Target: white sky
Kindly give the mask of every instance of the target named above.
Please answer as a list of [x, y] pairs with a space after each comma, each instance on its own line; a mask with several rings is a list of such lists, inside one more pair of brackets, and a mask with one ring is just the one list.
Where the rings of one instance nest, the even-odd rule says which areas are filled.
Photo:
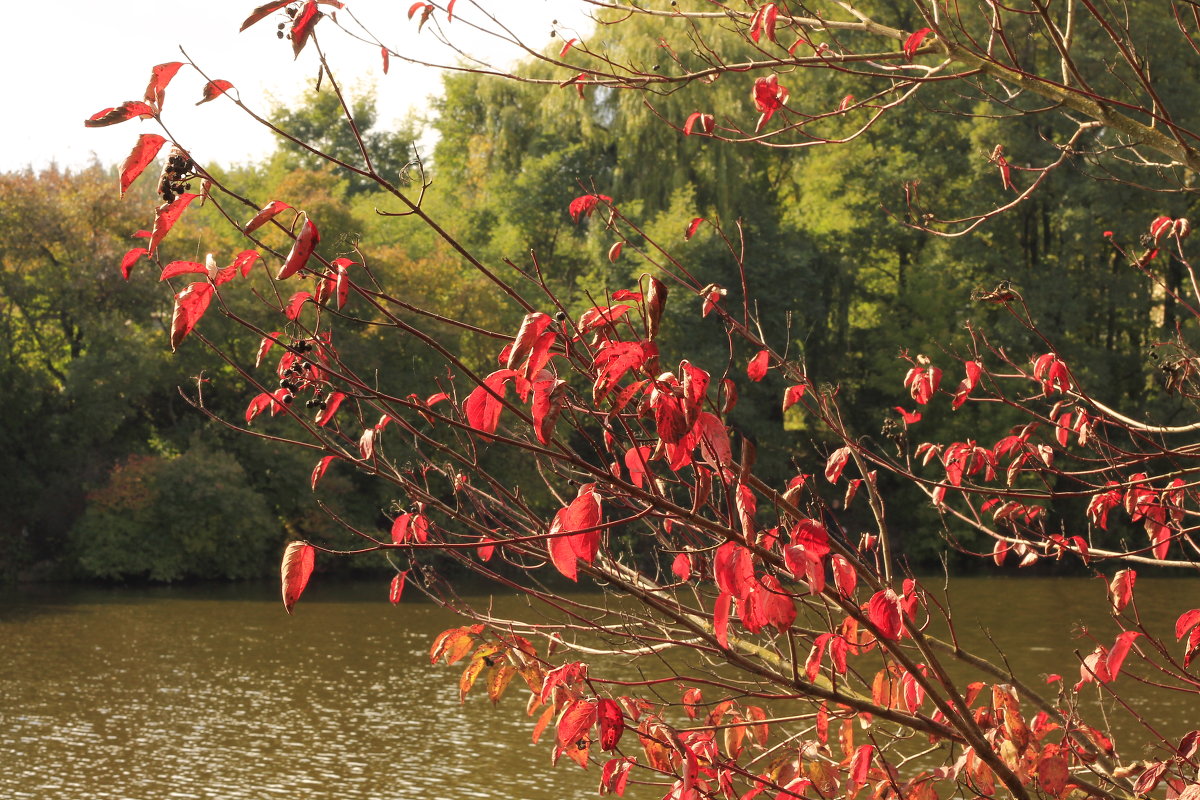
[[[294, 62], [289, 42], [276, 39], [277, 14], [238, 34], [241, 23], [262, 0], [60, 0], [52, 3], [6, 2], [0, 44], [0, 71], [8, 117], [0, 132], [0, 171], [43, 168], [53, 162], [62, 167], [81, 167], [96, 159], [105, 164], [121, 163], [140, 133], [159, 131], [155, 122], [133, 120], [104, 128], [86, 129], [82, 122], [96, 112], [127, 100], [140, 100], [154, 64], [183, 60], [180, 45], [211, 78], [230, 80], [248, 105], [265, 114], [272, 98], [292, 104], [316, 75], [319, 64], [311, 43]], [[229, 164], [252, 161], [273, 150], [271, 137], [224, 97], [196, 108], [205, 80], [185, 66], [167, 89], [163, 120], [201, 162]], [[382, 125], [413, 113], [424, 114], [429, 96], [441, 90], [438, 72], [393, 59], [385, 77], [378, 47], [351, 41], [325, 19], [315, 29], [342, 87], [376, 85]], [[348, 9], [394, 51], [444, 63], [455, 63], [455, 56], [437, 43], [428, 23], [423, 33], [405, 16], [413, 0], [348, 0]], [[494, 0], [487, 5], [535, 50], [549, 43], [554, 19], [560, 35], [569, 38], [588, 28], [586, 15], [578, 0]], [[443, 29], [468, 51], [504, 66], [521, 54], [471, 30], [467, 22], [482, 21], [472, 0], [457, 0], [455, 20]]]

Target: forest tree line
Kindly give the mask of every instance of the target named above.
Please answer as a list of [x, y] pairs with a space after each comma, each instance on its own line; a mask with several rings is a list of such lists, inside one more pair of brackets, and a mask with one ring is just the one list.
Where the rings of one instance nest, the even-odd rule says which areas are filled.
[[[1103, 231], [1129, 242], [1154, 215], [1193, 216], [1187, 199], [1130, 192], [1082, 160], [1054, 173], [1031, 199], [963, 238], [937, 238], [905, 227], [905, 188], [942, 212], [993, 208], [1012, 199], [990, 155], [1002, 144], [1016, 184], [1028, 181], [1020, 166], [1050, 161], [1065, 133], [1040, 117], [951, 114], [889, 115], [851, 148], [729, 146], [679, 129], [694, 110], [753, 113], [746, 85], [730, 79], [657, 98], [653, 111], [637, 96], [594, 88], [583, 94], [459, 73], [448, 76], [431, 120], [390, 130], [376, 123], [372, 91], [360, 91], [355, 112], [385, 173], [434, 180], [424, 202], [430, 213], [494, 269], [529, 268], [532, 251], [551, 286], [578, 314], [656, 269], [635, 247], [613, 260], [602, 217], [574, 222], [566, 211], [572, 198], [593, 190], [608, 196], [653, 239], [676, 244], [692, 272], [731, 290], [726, 302], [741, 303], [740, 280], [725, 243], [710, 224], [683, 242], [690, 220], [701, 216], [734, 238], [744, 229], [748, 282], [768, 339], [785, 343], [813, 379], [838, 386], [852, 429], [885, 445], [880, 426], [910, 402], [902, 386], [905, 350], [951, 361], [978, 328], [1013, 352], [1038, 352], [1038, 342], [1003, 309], [972, 299], [1003, 281], [1013, 282], [1044, 330], [1059, 332], [1071, 367], [1127, 413], [1183, 408], [1156, 375], [1157, 347], [1176, 327], [1173, 300], [1136, 274]], [[120, 200], [115, 167], [0, 175], [0, 474], [0, 571], [5, 578], [238, 579], [273, 573], [288, 537], [340, 542], [348, 536], [318, 507], [308, 483], [313, 459], [293, 448], [239, 435], [213, 419], [240, 420], [251, 392], [194, 341], [169, 352], [170, 293], [156, 283], [158, 267], [142, 259], [125, 281], [118, 266], [156, 201], [149, 180]], [[423, 225], [391, 215], [391, 198], [332, 173], [305, 151], [284, 141], [263, 164], [209, 169], [251, 199], [287, 198], [322, 221], [322, 254], [331, 259], [361, 248], [376, 269], [423, 309], [469, 309], [479, 326], [512, 331], [522, 315]], [[779, 405], [783, 387], [769, 377], [747, 383], [729, 422], [759, 444], [759, 459], [782, 479], [827, 454], [819, 427]], [[360, 362], [387, 365], [383, 380], [400, 396], [438, 381], [437, 362], [415, 341], [369, 336], [336, 343]], [[351, 163], [359, 151], [332, 94], [314, 89], [303, 104], [275, 111], [273, 123]], [[329, 471], [314, 497], [357, 526], [379, 529], [395, 512], [392, 498], [344, 466]], [[163, 259], [229, 261], [242, 246], [212, 208], [189, 211], [164, 248]], [[675, 343], [742, 378], [746, 365], [730, 358], [725, 337], [702, 319], [698, 302], [693, 313], [676, 313], [661, 340], [666, 362]], [[910, 563], [928, 568], [946, 548], [937, 512], [916, 497], [892, 506]], [[986, 437], [1013, 423], [1003, 410], [933, 410], [909, 432], [914, 440]], [[653, 30], [622, 24], [608, 45], [615, 57], [649, 65], [663, 57]], [[802, 72], [786, 76], [790, 92], [837, 99], [859, 91], [853, 76]], [[252, 365], [260, 341], [212, 313], [205, 321], [243, 364]], [[494, 345], [457, 332], [438, 333], [471, 366], [489, 362]], [[1183, 272], [1165, 253], [1156, 264], [1167, 287], [1179, 286]], [[923, 102], [955, 107], [954, 89], [931, 86]], [[426, 124], [438, 134], [431, 153], [415, 149]], [[1193, 94], [1197, 81], [1179, 79], [1166, 91]], [[178, 388], [203, 399], [208, 415], [188, 404]], [[254, 428], [270, 432], [273, 421], [259, 417]], [[1170, 53], [1161, 53], [1159, 70], [1170, 70]]]

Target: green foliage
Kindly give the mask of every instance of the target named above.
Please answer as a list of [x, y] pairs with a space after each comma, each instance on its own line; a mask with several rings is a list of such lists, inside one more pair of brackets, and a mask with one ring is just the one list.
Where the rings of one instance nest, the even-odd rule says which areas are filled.
[[232, 456], [196, 445], [177, 457], [133, 456], [115, 468], [104, 486], [89, 495], [88, 508], [71, 533], [71, 541], [81, 569], [89, 576], [103, 579], [169, 581], [193, 578], [243, 579], [269, 573], [285, 538], [282, 525], [273, 518], [263, 497], [249, 487], [245, 471]]

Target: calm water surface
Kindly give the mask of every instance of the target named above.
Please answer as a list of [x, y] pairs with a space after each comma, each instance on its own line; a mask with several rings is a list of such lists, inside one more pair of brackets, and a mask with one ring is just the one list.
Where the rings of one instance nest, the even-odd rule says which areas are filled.
[[[0, 595], [0, 636], [6, 655], [0, 662], [0, 798], [119, 800], [282, 798], [361, 800], [468, 798], [543, 800], [594, 796], [598, 773], [564, 762], [551, 770], [549, 743], [530, 744], [531, 721], [524, 716], [524, 691], [514, 691], [495, 708], [482, 696], [458, 703], [457, 667], [429, 666], [427, 655], [432, 636], [461, 622], [431, 605], [413, 601], [392, 608], [384, 599], [387, 584], [325, 586], [316, 582], [290, 619], [283, 613], [274, 586], [131, 590], [82, 590], [47, 586]], [[1114, 632], [1103, 616], [1104, 585], [1097, 579], [956, 580], [953, 595], [961, 638], [974, 645], [986, 643], [981, 629], [989, 629], [1019, 672], [1061, 673], [1070, 684], [1078, 678], [1074, 649], [1090, 652], [1091, 644], [1072, 638], [1088, 623], [1109, 644]], [[1143, 618], [1167, 633], [1180, 611], [1200, 605], [1200, 580], [1139, 580], [1136, 593]], [[1135, 706], [1173, 736], [1197, 726], [1195, 704], [1186, 698], [1134, 696]], [[498, 613], [516, 600], [497, 600]]]

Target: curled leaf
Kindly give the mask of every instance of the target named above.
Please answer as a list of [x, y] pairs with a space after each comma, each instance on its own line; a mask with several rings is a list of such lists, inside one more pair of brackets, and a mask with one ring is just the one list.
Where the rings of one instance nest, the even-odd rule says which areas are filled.
[[276, 280], [284, 280], [292, 276], [305, 266], [320, 240], [319, 232], [314, 224], [306, 217], [301, 232], [295, 241], [283, 265], [276, 276]]

